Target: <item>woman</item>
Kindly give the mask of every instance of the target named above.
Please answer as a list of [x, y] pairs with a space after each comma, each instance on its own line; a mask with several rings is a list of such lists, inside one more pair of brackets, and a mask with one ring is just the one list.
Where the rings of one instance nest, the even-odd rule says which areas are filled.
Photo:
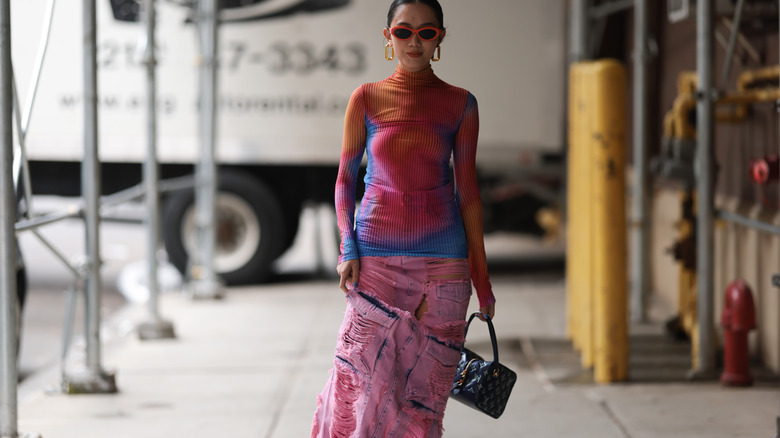
[[[385, 58], [399, 60], [394, 74], [385, 80], [360, 86], [352, 95], [346, 113], [342, 153], [335, 194], [338, 222], [341, 234], [340, 286], [347, 296], [347, 311], [341, 327], [331, 377], [319, 397], [311, 437], [383, 437], [388, 436], [437, 437], [442, 435], [442, 420], [464, 336], [465, 318], [473, 280], [483, 317], [493, 317], [495, 300], [487, 274], [483, 237], [481, 202], [476, 180], [475, 161], [479, 123], [476, 99], [468, 91], [447, 84], [435, 76], [429, 62], [438, 61], [445, 32], [442, 9], [437, 0], [394, 0], [389, 8], [385, 40]], [[356, 179], [364, 153], [368, 154], [366, 189], [357, 218], [354, 214]], [[454, 183], [450, 179], [450, 159]]]

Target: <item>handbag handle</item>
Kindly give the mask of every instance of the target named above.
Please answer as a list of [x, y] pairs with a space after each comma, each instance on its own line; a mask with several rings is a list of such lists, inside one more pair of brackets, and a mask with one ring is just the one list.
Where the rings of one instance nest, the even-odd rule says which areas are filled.
[[[494, 357], [493, 362], [495, 363], [499, 363], [499, 358], [495, 330], [490, 317], [485, 317], [485, 321], [487, 322], [490, 335], [493, 352]], [[469, 318], [466, 327], [465, 326], [464, 339], [465, 339], [470, 325], [472, 321], [475, 317], [482, 312], [474, 312]]]

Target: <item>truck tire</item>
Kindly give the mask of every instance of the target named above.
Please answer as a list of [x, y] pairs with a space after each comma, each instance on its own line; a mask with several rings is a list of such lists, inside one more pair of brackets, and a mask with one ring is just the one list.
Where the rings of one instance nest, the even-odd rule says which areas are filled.
[[[219, 189], [216, 202], [217, 242], [214, 264], [216, 272], [228, 285], [250, 284], [266, 281], [271, 272], [271, 264], [280, 254], [287, 234], [280, 205], [276, 198], [264, 183], [240, 171], [224, 170], [219, 173]], [[163, 206], [163, 238], [171, 263], [186, 275], [190, 251], [194, 250], [196, 244], [195, 205], [194, 190], [185, 190], [169, 196]]]

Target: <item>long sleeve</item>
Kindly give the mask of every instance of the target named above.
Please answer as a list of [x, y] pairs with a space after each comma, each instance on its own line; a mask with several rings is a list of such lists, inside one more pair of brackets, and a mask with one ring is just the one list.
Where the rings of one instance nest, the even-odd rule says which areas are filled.
[[346, 111], [341, 157], [335, 189], [335, 203], [338, 225], [340, 231], [341, 241], [339, 262], [359, 258], [354, 225], [356, 198], [355, 192], [358, 173], [366, 145], [367, 131], [365, 121], [365, 109], [363, 93], [363, 86], [353, 92]]
[[482, 222], [483, 223], [481, 198], [477, 182], [475, 166], [479, 127], [479, 119], [477, 102], [475, 97], [469, 93], [461, 124], [456, 135], [453, 153], [453, 165], [455, 184], [455, 194], [464, 226], [467, 242], [471, 277], [479, 299], [480, 307], [486, 306], [495, 302], [487, 271], [487, 265], [484, 244]]
[[[482, 228], [482, 203], [476, 177], [476, 152], [479, 129], [479, 119], [476, 99], [467, 90], [447, 84], [435, 76], [431, 68], [416, 72], [406, 72], [399, 65], [393, 75], [379, 82], [365, 84], [353, 93], [346, 114], [343, 145], [336, 187], [336, 207], [341, 239], [341, 262], [362, 257], [379, 256], [398, 256], [469, 259], [471, 279], [482, 308], [495, 302], [488, 275]], [[359, 212], [355, 216], [355, 188], [363, 154], [367, 154], [366, 190]], [[449, 171], [452, 161], [454, 172]]]

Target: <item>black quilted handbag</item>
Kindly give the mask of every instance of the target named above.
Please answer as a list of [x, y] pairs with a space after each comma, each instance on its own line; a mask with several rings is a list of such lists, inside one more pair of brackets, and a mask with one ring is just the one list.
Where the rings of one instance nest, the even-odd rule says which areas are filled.
[[[460, 360], [450, 396], [454, 399], [472, 408], [480, 411], [496, 419], [501, 416], [505, 408], [511, 392], [517, 378], [516, 373], [500, 363], [495, 332], [492, 322], [488, 317], [487, 322], [490, 334], [493, 351], [493, 361], [487, 361], [467, 348], [462, 348]], [[466, 326], [466, 334], [472, 321], [479, 313], [474, 313], [470, 317]]]

